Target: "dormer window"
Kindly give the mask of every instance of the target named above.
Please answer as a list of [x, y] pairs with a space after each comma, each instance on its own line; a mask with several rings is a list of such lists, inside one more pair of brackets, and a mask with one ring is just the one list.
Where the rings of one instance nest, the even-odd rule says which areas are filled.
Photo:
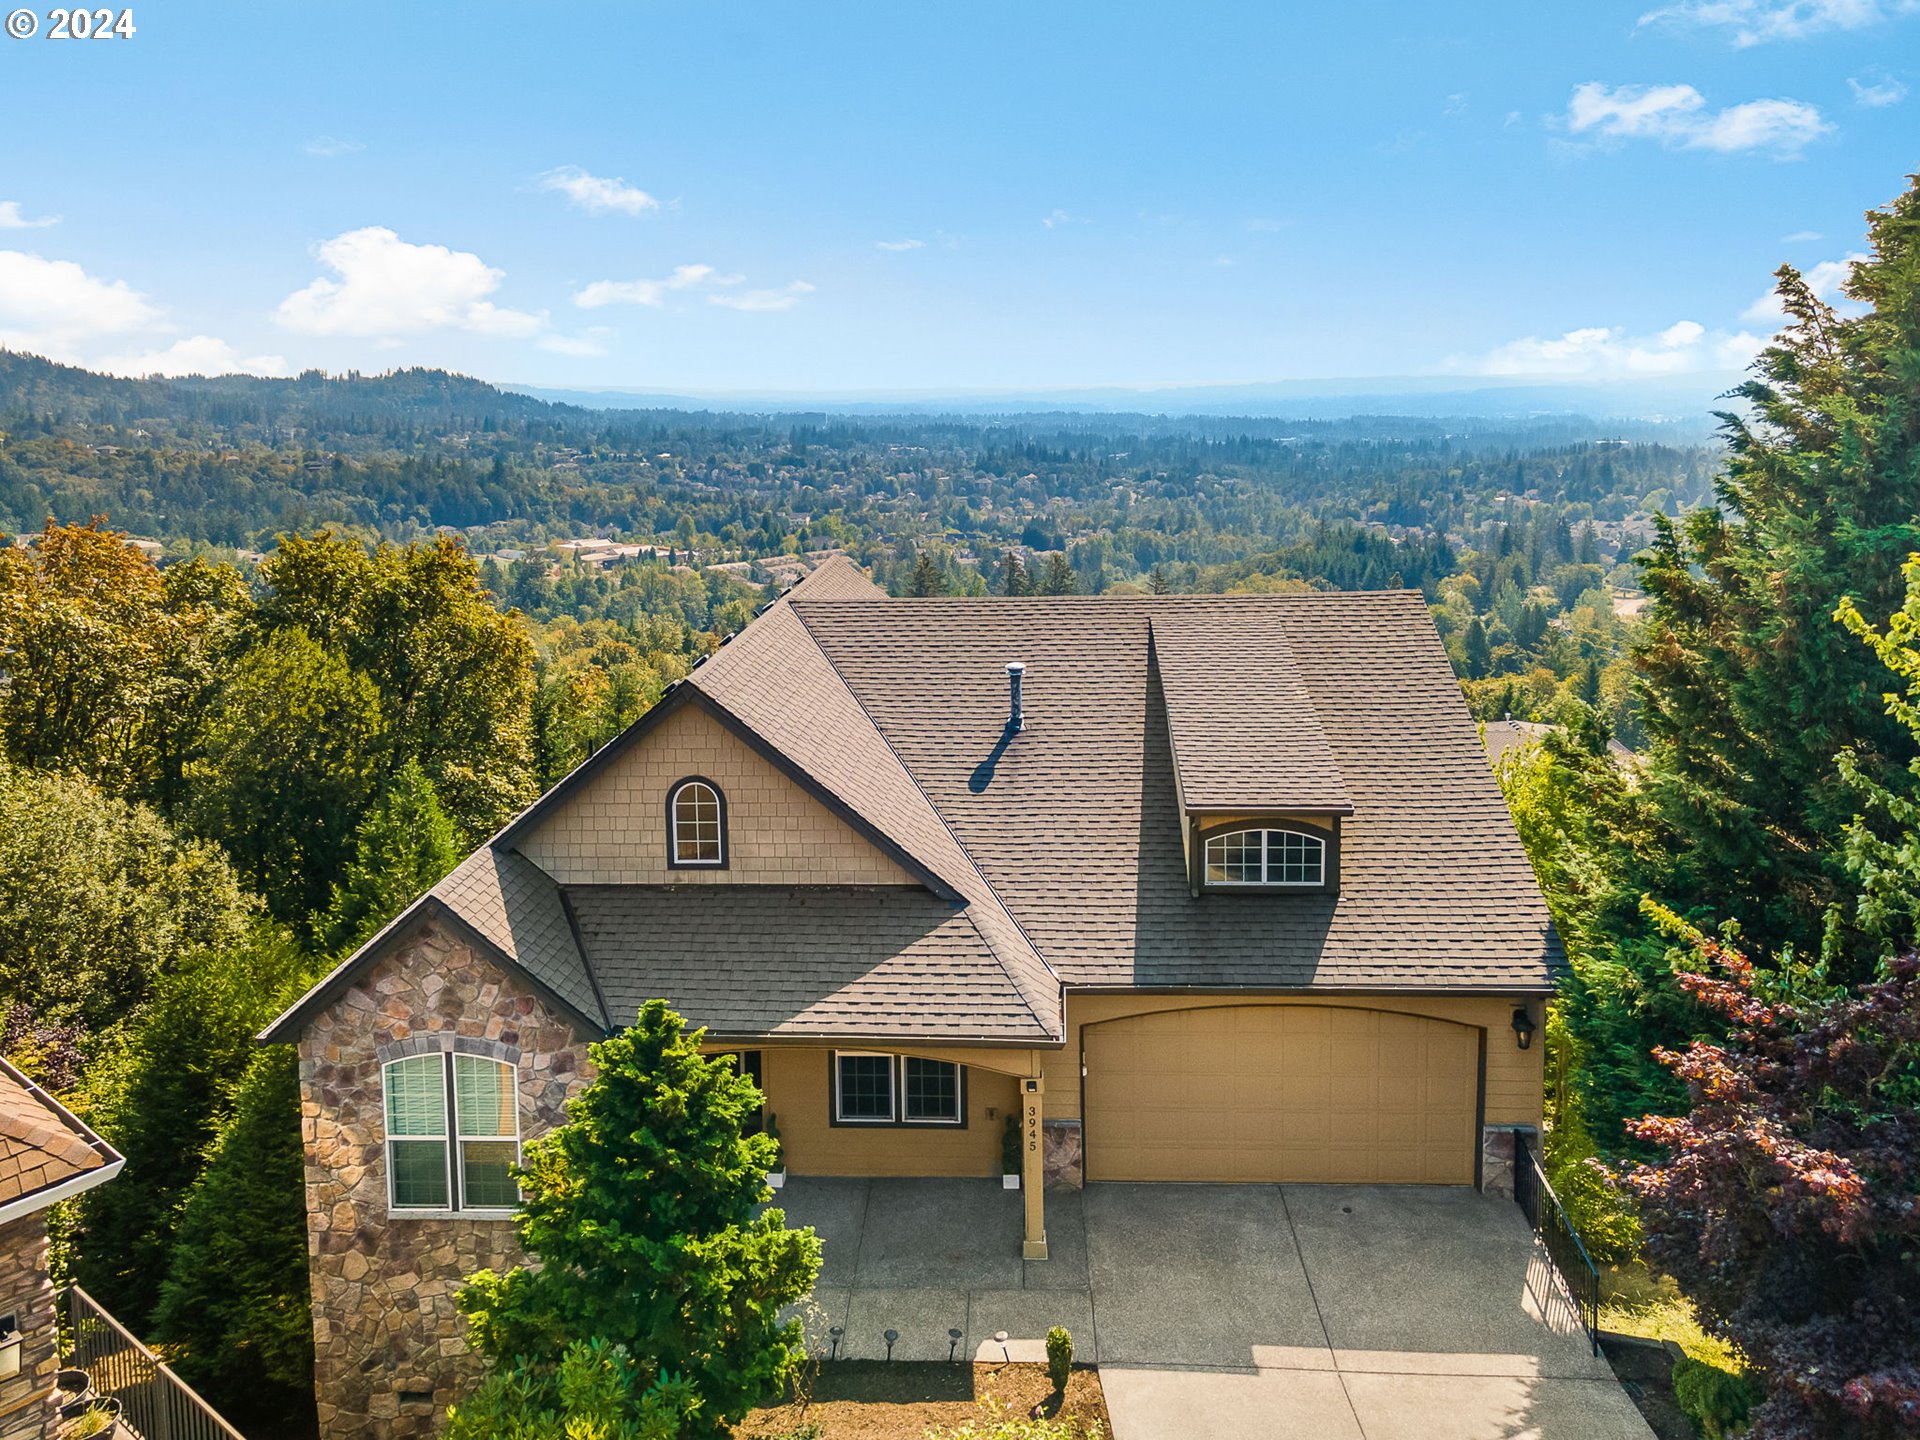
[[669, 868], [725, 868], [727, 863], [725, 809], [721, 792], [712, 782], [699, 778], [689, 778], [678, 783], [670, 793], [668, 804]]
[[1205, 877], [1207, 886], [1322, 888], [1326, 881], [1326, 844], [1324, 838], [1298, 830], [1249, 827], [1207, 837], [1205, 844]]

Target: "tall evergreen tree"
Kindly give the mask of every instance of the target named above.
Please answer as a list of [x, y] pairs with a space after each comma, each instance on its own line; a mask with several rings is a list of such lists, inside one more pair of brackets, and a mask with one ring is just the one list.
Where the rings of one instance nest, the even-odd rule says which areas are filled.
[[942, 596], [951, 592], [943, 569], [934, 558], [931, 551], [923, 548], [917, 553], [907, 587], [907, 594], [911, 597], [923, 597]]
[[[1840, 839], [1858, 804], [1834, 760], [1846, 748], [1871, 775], [1896, 775], [1914, 753], [1913, 741], [1878, 703], [1885, 676], [1871, 653], [1834, 623], [1835, 607], [1850, 594], [1867, 614], [1889, 614], [1901, 604], [1901, 564], [1920, 536], [1920, 179], [1892, 204], [1867, 216], [1872, 250], [1844, 287], [1868, 311], [1844, 316], [1822, 301], [1792, 266], [1780, 267], [1777, 290], [1791, 324], [1759, 358], [1756, 376], [1738, 390], [1752, 413], [1722, 417], [1730, 458], [1718, 486], [1719, 504], [1659, 525], [1656, 543], [1642, 561], [1642, 582], [1652, 599], [1646, 631], [1633, 652], [1651, 758], [1648, 793], [1673, 841], [1628, 878], [1694, 918], [1739, 920], [1754, 951], [1818, 948], [1828, 908], [1848, 895]], [[1841, 931], [1842, 948], [1860, 956], [1859, 936]]]
[[1061, 552], [1055, 552], [1048, 556], [1047, 563], [1036, 585], [1036, 593], [1044, 595], [1070, 595], [1077, 591], [1077, 578], [1065, 554]]
[[1001, 593], [1006, 596], [1015, 597], [1030, 595], [1033, 591], [1031, 578], [1016, 551], [1009, 549], [1006, 553], [1002, 569]]
[[233, 1108], [180, 1212], [177, 1239], [168, 1257], [152, 1331], [158, 1339], [178, 1348], [173, 1364], [224, 1414], [236, 1422], [279, 1421], [312, 1405], [313, 1335], [308, 1284], [304, 1168], [297, 1055], [290, 1046], [255, 1051], [235, 1094]]
[[328, 952], [343, 953], [352, 950], [451, 871], [460, 858], [458, 838], [422, 766], [409, 759], [360, 823], [354, 839], [354, 856], [334, 894], [327, 915], [315, 925], [316, 938]]

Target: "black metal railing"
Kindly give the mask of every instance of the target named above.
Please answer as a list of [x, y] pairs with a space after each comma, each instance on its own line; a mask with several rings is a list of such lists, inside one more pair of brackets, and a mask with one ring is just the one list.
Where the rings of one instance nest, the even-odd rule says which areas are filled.
[[[1524, 1133], [1514, 1132], [1514, 1196], [1535, 1232], [1536, 1240], [1589, 1339], [1593, 1354], [1599, 1355], [1600, 1275], [1568, 1214], [1545, 1175]], [[1545, 1297], [1536, 1296], [1545, 1308]]]
[[67, 1351], [62, 1364], [74, 1372], [84, 1372], [90, 1384], [84, 1401], [117, 1402], [121, 1433], [131, 1432], [142, 1440], [244, 1440], [243, 1436], [143, 1344], [76, 1284], [62, 1293]]

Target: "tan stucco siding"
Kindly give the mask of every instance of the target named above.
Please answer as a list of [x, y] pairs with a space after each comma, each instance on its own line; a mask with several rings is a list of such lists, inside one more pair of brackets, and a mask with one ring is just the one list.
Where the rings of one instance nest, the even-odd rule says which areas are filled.
[[[552, 815], [518, 845], [523, 853], [562, 884], [801, 884], [912, 885], [915, 878], [707, 713], [689, 704], [672, 713], [650, 733], [558, 806]], [[669, 791], [679, 780], [697, 775], [713, 781], [722, 791], [726, 807], [728, 864], [725, 869], [669, 869], [666, 808]]]
[[[966, 1074], [967, 1124], [963, 1127], [851, 1126], [831, 1124], [831, 1050], [780, 1046], [762, 1051], [763, 1080], [769, 1109], [776, 1115], [788, 1171], [795, 1175], [848, 1176], [988, 1176], [1001, 1174], [1005, 1118], [1016, 1104], [1016, 1082], [1012, 1076], [969, 1063]], [[904, 1052], [967, 1062], [967, 1052], [929, 1049]], [[995, 1065], [1025, 1064], [1005, 1054], [977, 1056]]]
[[1537, 1037], [1531, 1049], [1520, 1052], [1511, 1029], [1512, 1012], [1520, 1001], [1512, 997], [1488, 996], [1341, 995], [1324, 992], [1309, 995], [1277, 997], [1226, 994], [1192, 995], [1158, 995], [1135, 992], [1069, 994], [1066, 1004], [1067, 1040], [1065, 1055], [1045, 1060], [1048, 1116], [1073, 1119], [1081, 1117], [1081, 1079], [1079, 1071], [1083, 1026], [1109, 1020], [1164, 1011], [1251, 1005], [1309, 1005], [1378, 1010], [1433, 1018], [1475, 1027], [1485, 1031], [1484, 1122], [1489, 1125], [1541, 1125], [1543, 1088], [1542, 1048]]

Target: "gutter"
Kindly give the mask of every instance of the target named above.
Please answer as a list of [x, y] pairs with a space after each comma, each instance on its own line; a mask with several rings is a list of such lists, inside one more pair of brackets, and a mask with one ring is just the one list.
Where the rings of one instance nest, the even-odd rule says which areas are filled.
[[115, 1177], [125, 1165], [125, 1158], [116, 1156], [113, 1160], [102, 1166], [60, 1183], [40, 1189], [0, 1206], [0, 1227], [84, 1192]]

